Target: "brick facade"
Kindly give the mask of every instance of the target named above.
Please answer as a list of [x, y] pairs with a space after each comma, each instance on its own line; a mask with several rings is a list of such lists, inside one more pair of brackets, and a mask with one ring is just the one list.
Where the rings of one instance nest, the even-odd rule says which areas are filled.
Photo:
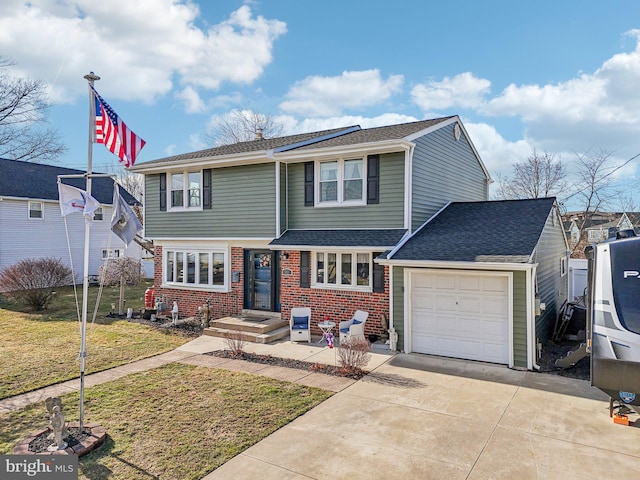
[[238, 314], [242, 312], [244, 297], [244, 266], [243, 248], [232, 247], [231, 252], [231, 271], [240, 273], [238, 282], [231, 282], [231, 292], [215, 292], [170, 288], [161, 288], [162, 282], [162, 247], [156, 245], [154, 257], [154, 283], [155, 297], [165, 297], [169, 309], [175, 300], [178, 304], [180, 317], [190, 317], [198, 314], [198, 308], [208, 301], [210, 308], [210, 320]]
[[300, 251], [288, 251], [288, 258], [281, 258], [281, 291], [280, 295], [282, 318], [289, 318], [291, 308], [308, 306], [312, 308], [312, 335], [322, 335], [316, 324], [328, 316], [331, 321], [338, 323], [344, 320], [350, 320], [355, 310], [363, 310], [368, 312], [369, 316], [365, 325], [365, 334], [380, 334], [384, 332], [381, 322], [384, 314], [388, 317], [389, 307], [389, 294], [388, 267], [385, 267], [384, 280], [385, 284], [384, 293], [361, 292], [355, 291], [306, 288], [300, 287]]
[[[389, 316], [389, 296], [388, 267], [385, 267], [384, 280], [385, 284], [384, 293], [379, 293], [339, 290], [300, 288], [300, 251], [288, 251], [288, 258], [280, 257], [281, 285], [280, 301], [282, 319], [289, 319], [291, 308], [303, 306], [312, 307], [312, 335], [322, 335], [316, 324], [327, 316], [337, 324], [343, 320], [349, 320], [356, 310], [364, 310], [370, 314], [364, 328], [366, 334], [380, 334], [384, 332], [382, 325], [383, 315]], [[154, 261], [154, 278], [155, 298], [164, 296], [169, 309], [175, 300], [178, 304], [180, 317], [196, 316], [198, 310], [208, 299], [210, 308], [210, 319], [214, 319], [241, 314], [244, 302], [244, 249], [235, 246], [231, 250], [231, 271], [240, 273], [239, 282], [231, 282], [231, 291], [223, 293], [171, 288], [162, 288], [162, 247], [156, 245]]]

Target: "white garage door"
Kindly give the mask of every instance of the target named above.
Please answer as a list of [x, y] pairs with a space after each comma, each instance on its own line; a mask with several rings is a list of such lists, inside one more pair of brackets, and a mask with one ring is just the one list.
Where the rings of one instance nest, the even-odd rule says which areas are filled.
[[413, 352], [484, 361], [505, 364], [509, 364], [509, 274], [423, 270], [409, 273], [409, 295], [411, 334], [411, 348]]

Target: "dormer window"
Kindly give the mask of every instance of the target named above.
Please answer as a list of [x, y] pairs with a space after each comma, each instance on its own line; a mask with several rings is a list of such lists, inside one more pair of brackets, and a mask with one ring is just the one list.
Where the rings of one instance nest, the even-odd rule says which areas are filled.
[[321, 162], [318, 165], [319, 175], [317, 175], [318, 183], [316, 191], [318, 192], [317, 204], [329, 206], [347, 204], [365, 204], [365, 199], [364, 180], [365, 176], [364, 167], [364, 161], [361, 157], [357, 159], [343, 159]]

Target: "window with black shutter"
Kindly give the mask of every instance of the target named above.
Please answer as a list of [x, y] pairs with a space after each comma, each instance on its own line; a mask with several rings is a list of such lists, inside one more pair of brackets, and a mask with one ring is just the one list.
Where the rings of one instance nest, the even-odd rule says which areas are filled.
[[212, 209], [212, 199], [211, 176], [211, 169], [203, 169], [202, 188], [202, 196], [203, 204], [202, 202], [203, 209]]
[[161, 173], [159, 176], [159, 205], [160, 211], [167, 211], [167, 186], [166, 173]]
[[367, 204], [379, 204], [379, 155], [369, 155], [367, 159]]
[[300, 251], [300, 288], [310, 288], [310, 279], [311, 265], [310, 258], [311, 256], [309, 251]]
[[304, 206], [314, 206], [314, 162], [304, 162]]
[[[373, 265], [373, 292], [378, 293], [384, 293], [384, 265], [379, 264], [374, 262]], [[374, 253], [373, 256], [374, 259], [382, 253]]]

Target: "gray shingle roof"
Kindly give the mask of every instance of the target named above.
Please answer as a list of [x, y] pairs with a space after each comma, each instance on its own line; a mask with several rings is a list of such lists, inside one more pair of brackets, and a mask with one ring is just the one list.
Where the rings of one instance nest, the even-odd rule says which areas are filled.
[[[304, 145], [286, 151], [312, 149], [360, 144], [387, 140], [402, 139], [419, 131], [446, 121], [452, 117], [440, 118], [374, 128], [362, 129], [358, 126], [351, 126], [274, 138], [248, 141], [186, 153], [140, 163], [136, 166], [144, 166], [213, 157], [223, 157], [229, 155], [260, 152], [275, 149], [280, 149], [302, 143]], [[319, 138], [318, 141], [307, 144], [303, 143]], [[326, 136], [331, 138], [322, 140]]]
[[392, 260], [437, 261], [486, 262], [506, 262], [527, 263], [539, 240], [550, 212], [555, 202], [555, 198], [476, 202], [457, 202], [451, 204], [414, 234], [393, 256]]
[[[0, 196], [45, 200], [58, 200], [57, 175], [73, 175], [84, 174], [84, 171], [62, 167], [0, 158]], [[100, 177], [92, 179], [92, 196], [102, 204], [111, 205], [113, 196], [113, 179], [106, 177]], [[81, 177], [71, 179], [63, 179], [63, 183], [71, 185], [84, 190], [86, 186], [85, 180]], [[132, 205], [140, 203], [128, 192], [120, 186], [120, 193], [128, 204]]]
[[323, 247], [377, 247], [385, 249], [397, 245], [407, 230], [402, 229], [348, 229], [350, 230], [338, 229], [334, 230], [328, 229], [322, 230], [288, 230], [279, 238], [272, 241], [269, 245], [278, 246]]
[[452, 118], [451, 117], [440, 118], [387, 126], [364, 129], [348, 134], [305, 146], [297, 150], [302, 150], [362, 144], [378, 142], [388, 140], [393, 140], [402, 139], [420, 131]]

